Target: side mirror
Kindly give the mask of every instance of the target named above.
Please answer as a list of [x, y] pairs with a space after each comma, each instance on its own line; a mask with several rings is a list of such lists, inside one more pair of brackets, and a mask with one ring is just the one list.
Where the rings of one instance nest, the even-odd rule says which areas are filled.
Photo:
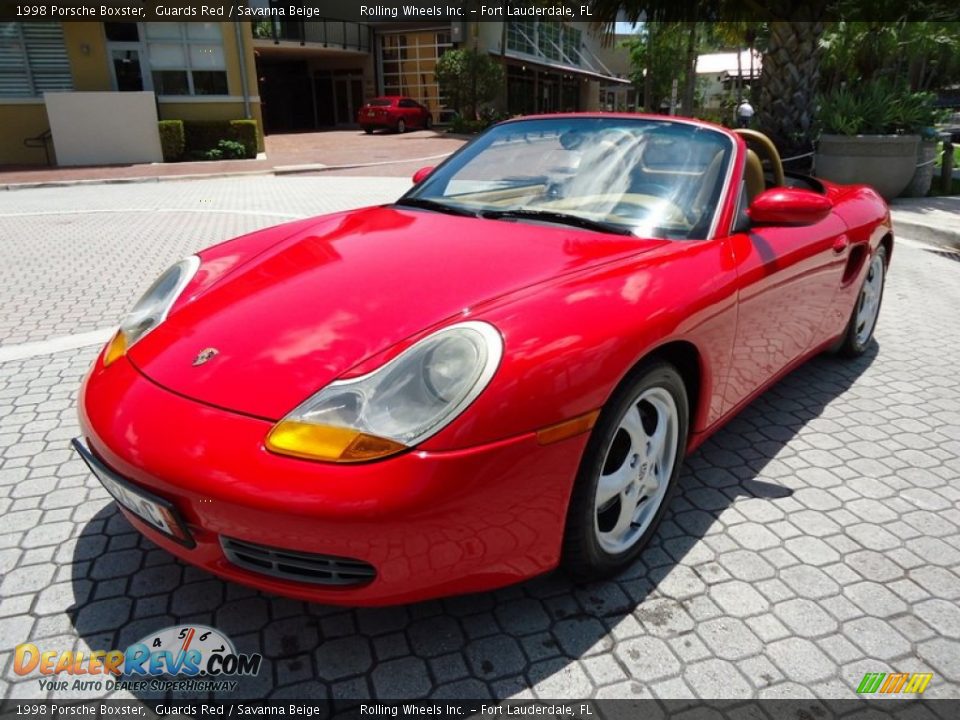
[[758, 195], [748, 208], [747, 213], [753, 223], [757, 225], [771, 225], [804, 226], [816, 224], [828, 216], [832, 208], [832, 203], [828, 198], [812, 191], [781, 187], [768, 190]]
[[413, 184], [418, 184], [424, 180], [435, 169], [434, 166], [427, 166], [420, 169], [416, 171], [412, 177]]

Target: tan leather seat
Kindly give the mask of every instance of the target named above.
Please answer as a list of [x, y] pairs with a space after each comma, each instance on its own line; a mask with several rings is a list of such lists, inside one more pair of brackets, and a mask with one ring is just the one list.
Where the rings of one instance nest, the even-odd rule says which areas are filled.
[[754, 198], [765, 190], [765, 182], [762, 164], [756, 152], [751, 149], [747, 149], [746, 156], [746, 162], [744, 172], [744, 177], [746, 185], [748, 203], [752, 202]]

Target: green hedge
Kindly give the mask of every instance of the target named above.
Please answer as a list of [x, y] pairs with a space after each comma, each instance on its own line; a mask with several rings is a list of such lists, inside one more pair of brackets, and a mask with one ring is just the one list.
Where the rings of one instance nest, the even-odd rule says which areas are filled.
[[220, 141], [225, 140], [239, 143], [244, 146], [244, 158], [255, 158], [257, 154], [257, 124], [255, 120], [226, 120], [224, 121], [184, 121], [185, 139], [185, 148], [188, 155], [197, 155], [206, 153], [219, 147]]
[[163, 120], [159, 122], [159, 133], [163, 158], [165, 162], [174, 162], [178, 160], [183, 156], [185, 149], [185, 133], [183, 120]]

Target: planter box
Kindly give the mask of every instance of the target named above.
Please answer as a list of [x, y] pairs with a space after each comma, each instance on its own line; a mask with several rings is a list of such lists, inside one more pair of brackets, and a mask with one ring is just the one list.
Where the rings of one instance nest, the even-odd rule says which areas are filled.
[[870, 184], [887, 200], [897, 197], [910, 183], [916, 169], [917, 159], [917, 147], [920, 139], [918, 135], [823, 135], [820, 139], [815, 160], [817, 177], [843, 184]]

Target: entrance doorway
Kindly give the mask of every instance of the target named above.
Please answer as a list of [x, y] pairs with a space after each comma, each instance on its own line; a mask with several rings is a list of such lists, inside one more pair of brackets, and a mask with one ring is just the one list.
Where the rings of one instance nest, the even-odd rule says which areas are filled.
[[352, 71], [317, 71], [313, 77], [316, 91], [318, 124], [322, 126], [340, 126], [356, 124], [357, 115], [363, 104], [363, 75]]

